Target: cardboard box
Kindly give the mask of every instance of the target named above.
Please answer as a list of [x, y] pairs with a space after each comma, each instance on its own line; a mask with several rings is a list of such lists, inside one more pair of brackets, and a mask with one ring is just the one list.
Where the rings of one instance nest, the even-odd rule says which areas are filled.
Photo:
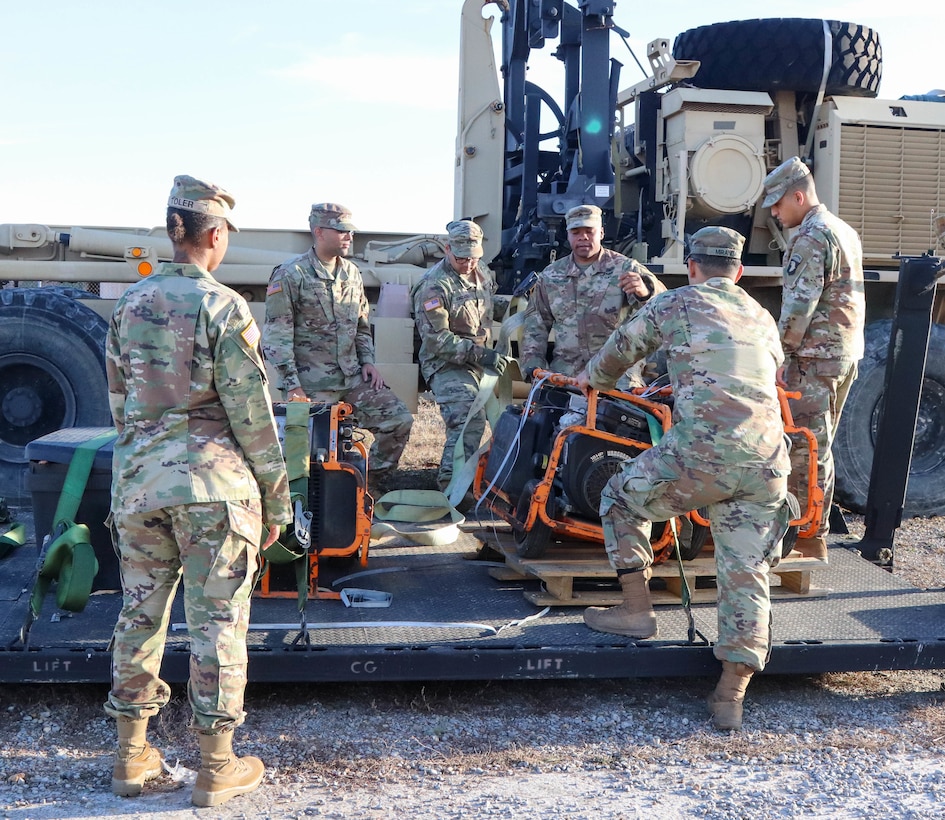
[[382, 374], [387, 384], [407, 406], [411, 413], [416, 414], [418, 410], [419, 378], [419, 365], [412, 363], [400, 363], [378, 362], [376, 366]]
[[409, 318], [375, 316], [372, 320], [375, 355], [377, 363], [386, 362], [398, 364], [408, 364], [414, 362], [414, 321]]

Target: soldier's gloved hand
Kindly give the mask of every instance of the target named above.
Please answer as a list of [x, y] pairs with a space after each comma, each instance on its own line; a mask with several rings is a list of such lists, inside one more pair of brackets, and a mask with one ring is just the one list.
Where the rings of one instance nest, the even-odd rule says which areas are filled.
[[497, 353], [494, 349], [486, 348], [480, 360], [481, 365], [485, 368], [490, 370], [501, 376], [507, 368], [509, 360], [508, 358]]

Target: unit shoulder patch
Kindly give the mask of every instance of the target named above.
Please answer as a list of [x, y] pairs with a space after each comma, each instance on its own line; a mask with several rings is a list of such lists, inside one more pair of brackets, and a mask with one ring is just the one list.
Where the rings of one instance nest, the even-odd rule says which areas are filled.
[[785, 268], [785, 276], [791, 276], [795, 275], [804, 258], [799, 254], [793, 254], [789, 260]]

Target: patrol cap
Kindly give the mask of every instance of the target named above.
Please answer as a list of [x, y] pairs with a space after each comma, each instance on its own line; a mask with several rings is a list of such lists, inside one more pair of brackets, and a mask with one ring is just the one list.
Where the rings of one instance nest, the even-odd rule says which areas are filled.
[[569, 210], [566, 214], [566, 226], [568, 230], [584, 227], [602, 227], [602, 211], [598, 206], [592, 205], [580, 205]]
[[356, 232], [357, 228], [352, 221], [352, 212], [344, 206], [336, 203], [317, 203], [312, 205], [309, 221], [312, 228], [319, 227], [332, 229], [343, 232]]
[[456, 220], [447, 224], [450, 251], [456, 256], [462, 258], [479, 258], [483, 256], [482, 241], [483, 234], [480, 225], [470, 220]]
[[717, 226], [710, 226], [701, 229], [691, 236], [690, 243], [690, 255], [694, 255], [718, 257], [735, 261], [740, 261], [743, 246], [745, 241], [743, 236], [733, 229]]
[[782, 198], [790, 186], [810, 175], [810, 169], [795, 155], [784, 162], [768, 174], [763, 183], [766, 195], [762, 207], [770, 207]]
[[232, 223], [231, 212], [235, 205], [235, 198], [220, 187], [188, 175], [175, 176], [167, 207], [225, 218], [230, 230], [238, 233], [238, 228]]

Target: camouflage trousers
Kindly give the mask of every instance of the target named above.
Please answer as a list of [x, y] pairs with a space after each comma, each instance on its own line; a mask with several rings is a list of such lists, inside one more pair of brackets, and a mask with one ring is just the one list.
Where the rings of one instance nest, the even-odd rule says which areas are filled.
[[[430, 381], [446, 430], [446, 437], [437, 478], [438, 487], [442, 490], [449, 486], [453, 473], [454, 452], [465, 421], [480, 389], [480, 377], [476, 372], [463, 368], [446, 368], [433, 375]], [[483, 410], [470, 419], [463, 436], [464, 459], [469, 459], [480, 445], [486, 424], [486, 415]]]
[[[824, 511], [816, 536], [826, 536], [829, 531], [829, 515], [834, 493], [835, 471], [832, 448], [844, 404], [857, 374], [856, 363], [839, 360], [790, 357], [784, 372], [787, 390], [800, 392], [800, 398], [788, 400], [795, 425], [809, 428], [816, 439], [818, 448], [817, 469], [818, 485], [824, 490]], [[806, 508], [807, 501], [806, 482], [800, 479], [806, 475], [808, 461], [806, 448], [794, 447], [792, 451], [792, 474], [789, 484], [790, 491], [797, 496], [802, 510]]]
[[713, 652], [720, 660], [745, 663], [759, 671], [765, 667], [770, 649], [771, 635], [768, 572], [779, 560], [781, 543], [791, 516], [786, 500], [787, 472], [755, 466], [744, 467], [716, 466], [690, 460], [657, 446], [630, 461], [604, 487], [600, 508], [607, 554], [615, 570], [642, 569], [652, 565], [653, 553], [650, 545], [651, 521], [665, 521], [692, 509], [707, 508], [715, 548], [718, 594], [718, 639]]
[[369, 455], [369, 468], [375, 474], [396, 468], [408, 440], [413, 421], [413, 417], [408, 408], [388, 386], [377, 390], [368, 382], [359, 381], [355, 386], [343, 391], [319, 391], [308, 394], [309, 400], [319, 402], [348, 402], [354, 409], [354, 416], [359, 426], [370, 431], [375, 436]]
[[251, 594], [262, 531], [261, 501], [257, 500], [197, 503], [141, 513], [114, 513], [113, 536], [117, 534], [124, 601], [113, 636], [112, 685], [104, 711], [114, 717], [140, 718], [155, 715], [169, 700], [170, 688], [159, 676], [172, 606], [181, 577], [184, 583], [184, 607], [190, 641], [190, 665], [188, 695], [197, 730], [212, 733], [227, 731], [241, 724], [245, 716], [243, 709], [247, 664], [246, 635], [249, 623]]

